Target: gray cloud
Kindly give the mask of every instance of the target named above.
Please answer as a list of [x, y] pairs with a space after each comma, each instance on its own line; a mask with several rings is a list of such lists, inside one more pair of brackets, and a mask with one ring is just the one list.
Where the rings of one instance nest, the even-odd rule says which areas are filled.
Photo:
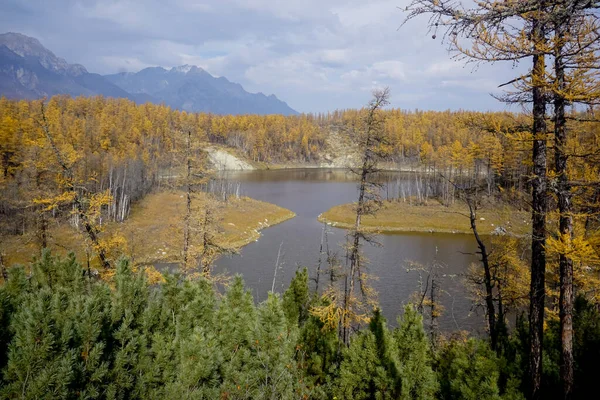
[[519, 73], [508, 65], [481, 66], [477, 70], [451, 59], [444, 45], [427, 34], [424, 20], [412, 21], [399, 30], [407, 0], [373, 0], [369, 2], [354, 0], [176, 0], [4, 0], [0, 5], [0, 31], [15, 31], [36, 37], [47, 47], [70, 62], [84, 64], [91, 72], [106, 73], [138, 70], [148, 66], [199, 65], [211, 73], [240, 83], [248, 90], [275, 94], [300, 111], [324, 111], [365, 105], [374, 87], [391, 86], [393, 106], [411, 109], [500, 109], [505, 107], [489, 96], [497, 86]]

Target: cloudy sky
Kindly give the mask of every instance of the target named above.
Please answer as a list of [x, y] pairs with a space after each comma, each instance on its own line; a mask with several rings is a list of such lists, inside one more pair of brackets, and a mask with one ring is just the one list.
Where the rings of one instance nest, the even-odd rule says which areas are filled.
[[451, 109], [496, 110], [506, 108], [490, 96], [499, 84], [511, 79], [517, 73], [509, 64], [475, 66], [452, 60], [440, 38], [434, 40], [427, 33], [425, 18], [401, 26], [409, 0], [1, 0], [0, 5], [0, 32], [18, 32], [38, 38], [42, 44], [69, 62], [83, 64], [89, 71], [105, 74], [123, 71], [136, 71], [149, 66], [170, 67], [185, 64], [199, 65], [215, 76], [224, 76], [252, 92], [274, 93], [298, 111], [313, 112], [360, 107], [368, 101], [373, 88], [390, 86], [393, 107], [442, 110]]

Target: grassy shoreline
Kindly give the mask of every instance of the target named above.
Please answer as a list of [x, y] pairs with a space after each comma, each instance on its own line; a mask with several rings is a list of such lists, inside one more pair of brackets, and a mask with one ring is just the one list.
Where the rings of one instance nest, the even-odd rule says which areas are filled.
[[[101, 240], [112, 242], [115, 249], [110, 255], [113, 260], [125, 255], [139, 265], [152, 265], [156, 263], [175, 262], [180, 256], [183, 240], [183, 232], [182, 223], [185, 210], [185, 197], [183, 192], [175, 191], [165, 191], [150, 194], [133, 206], [131, 214], [127, 220], [122, 223], [109, 223], [104, 225], [104, 232], [100, 235]], [[259, 238], [261, 230], [288, 220], [296, 216], [293, 212], [276, 205], [245, 197], [239, 199], [231, 198], [225, 205], [219, 206], [220, 221], [217, 236], [217, 243], [221, 246], [235, 251]], [[85, 235], [64, 222], [60, 224], [52, 224], [49, 230], [49, 247], [55, 254], [66, 255], [67, 251], [75, 251], [76, 257], [84, 266], [87, 262]], [[39, 245], [33, 233], [22, 236], [5, 236], [0, 239], [5, 265], [30, 263], [32, 255], [39, 253]], [[201, 210], [204, 206], [205, 194], [197, 193], [194, 202]], [[92, 267], [98, 267], [95, 257], [91, 257]]]
[[[426, 205], [412, 205], [406, 202], [386, 201], [378, 212], [373, 216], [369, 215], [362, 218], [361, 225], [364, 231], [379, 233], [391, 233], [414, 232], [468, 234], [472, 233], [468, 216], [468, 210], [464, 204], [458, 203], [448, 206], [433, 202]], [[509, 234], [522, 235], [527, 232], [530, 218], [529, 213], [504, 206], [497, 206], [482, 209], [477, 213], [479, 233], [485, 235], [490, 234], [499, 227], [504, 228]], [[318, 216], [318, 220], [343, 229], [350, 229], [354, 227], [355, 217], [355, 204], [351, 203], [335, 206]]]

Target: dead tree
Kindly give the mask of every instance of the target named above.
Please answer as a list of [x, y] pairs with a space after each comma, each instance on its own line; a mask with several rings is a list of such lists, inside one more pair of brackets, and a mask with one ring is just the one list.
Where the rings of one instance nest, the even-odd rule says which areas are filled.
[[480, 259], [484, 272], [485, 302], [487, 310], [488, 323], [488, 327], [490, 335], [490, 342], [493, 350], [498, 351], [498, 339], [499, 333], [498, 324], [500, 323], [499, 319], [503, 319], [503, 315], [499, 315], [497, 320], [494, 302], [494, 289], [495, 283], [493, 279], [489, 261], [489, 257], [487, 249], [479, 234], [477, 227], [477, 209], [476, 188], [474, 195], [473, 191], [465, 192], [465, 201], [469, 209], [469, 214], [470, 226], [477, 243], [479, 251]]
[[379, 146], [385, 141], [382, 129], [383, 121], [379, 111], [389, 103], [389, 89], [386, 89], [375, 91], [367, 109], [364, 124], [364, 132], [359, 132], [359, 139], [362, 150], [362, 161], [360, 169], [352, 171], [360, 177], [358, 199], [356, 207], [356, 214], [354, 226], [348, 236], [349, 242], [348, 256], [349, 262], [349, 270], [346, 280], [347, 282], [344, 295], [344, 309], [342, 325], [342, 335], [344, 343], [349, 344], [350, 322], [349, 314], [357, 280], [358, 281], [363, 298], [366, 292], [366, 284], [364, 280], [363, 259], [361, 252], [361, 240], [373, 241], [361, 230], [361, 220], [364, 215], [373, 214], [381, 203], [379, 192], [381, 186], [372, 179], [373, 174], [378, 173], [377, 163], [380, 158], [380, 151]]
[[233, 252], [232, 250], [222, 246], [216, 240], [218, 229], [219, 218], [217, 200], [212, 199], [209, 197], [205, 204], [204, 215], [201, 228], [202, 246], [202, 250], [199, 256], [199, 260], [203, 276], [209, 278], [211, 274], [211, 270], [214, 262], [219, 255]]

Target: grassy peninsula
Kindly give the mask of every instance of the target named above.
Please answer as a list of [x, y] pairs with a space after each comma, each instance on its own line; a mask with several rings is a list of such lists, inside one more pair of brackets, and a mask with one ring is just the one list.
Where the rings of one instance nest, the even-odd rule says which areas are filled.
[[[467, 234], [471, 233], [467, 207], [463, 202], [457, 202], [448, 206], [443, 205], [438, 202], [417, 205], [401, 201], [385, 201], [375, 215], [367, 215], [362, 218], [361, 226], [367, 231], [383, 233], [409, 232], [456, 233]], [[479, 231], [483, 234], [490, 234], [500, 227], [513, 234], [525, 234], [531, 217], [527, 211], [520, 211], [508, 206], [494, 206], [480, 209], [477, 213]], [[336, 206], [321, 214], [317, 219], [321, 222], [325, 222], [337, 227], [348, 229], [354, 227], [355, 215], [355, 204], [349, 203]]]
[[[164, 191], [148, 195], [132, 207], [131, 215], [122, 223], [106, 223], [100, 238], [112, 248], [111, 256], [116, 259], [121, 255], [128, 257], [136, 263], [148, 265], [160, 262], [175, 262], [180, 255], [183, 239], [182, 226], [185, 210], [185, 193], [177, 191]], [[296, 216], [291, 211], [272, 204], [245, 197], [237, 199], [232, 197], [225, 203], [219, 203], [216, 210], [217, 220], [215, 231], [220, 246], [234, 251], [259, 238], [261, 229], [283, 222]], [[53, 224], [49, 227], [49, 248], [56, 254], [67, 254], [67, 249], [75, 251], [77, 259], [83, 263], [87, 262], [86, 250], [84, 245], [74, 247], [73, 243], [82, 243], [83, 235], [67, 223]], [[31, 259], [31, 255], [37, 253], [39, 249], [38, 240], [32, 235], [10, 235], [2, 238], [5, 261], [9, 265], [16, 263], [28, 263]], [[206, 197], [203, 193], [196, 193], [194, 203], [200, 209], [204, 208]], [[91, 257], [90, 261], [93, 265], [97, 258]]]

